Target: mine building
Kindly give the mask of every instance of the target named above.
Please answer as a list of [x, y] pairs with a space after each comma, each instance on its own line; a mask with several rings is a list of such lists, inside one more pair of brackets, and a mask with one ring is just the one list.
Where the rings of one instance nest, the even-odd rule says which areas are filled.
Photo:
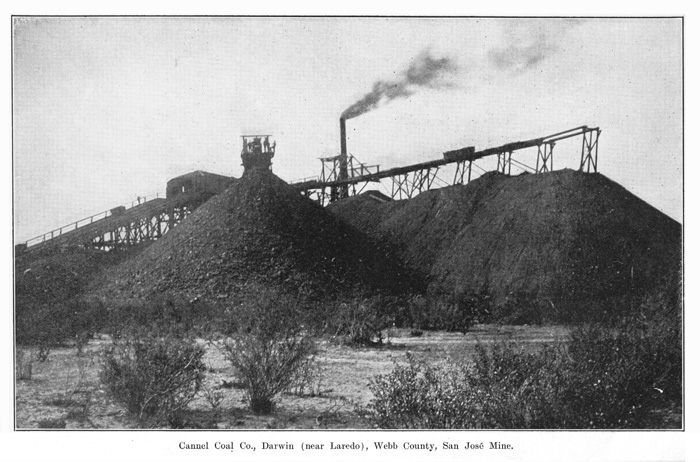
[[234, 180], [232, 177], [200, 171], [196, 171], [179, 176], [172, 179], [167, 182], [166, 193], [166, 198], [171, 198], [184, 193], [205, 193], [215, 195], [225, 190]]

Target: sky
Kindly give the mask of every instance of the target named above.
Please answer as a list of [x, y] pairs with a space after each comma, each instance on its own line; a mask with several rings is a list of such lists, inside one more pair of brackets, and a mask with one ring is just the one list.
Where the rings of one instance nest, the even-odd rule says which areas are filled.
[[[241, 134], [271, 133], [278, 144], [272, 171], [287, 181], [319, 175], [320, 158], [339, 154], [339, 117], [347, 115], [348, 151], [362, 162], [388, 168], [442, 158], [442, 152], [468, 146], [483, 149], [514, 141], [536, 138], [583, 125], [601, 128], [598, 171], [678, 221], [683, 219], [683, 89], [682, 22], [678, 19], [385, 18], [64, 17], [13, 18], [12, 97], [14, 240], [19, 242], [139, 197], [164, 192], [168, 179], [196, 170], [240, 177]], [[581, 139], [556, 144], [554, 168], [578, 168]], [[536, 149], [515, 154], [514, 158], [527, 165], [535, 165]], [[495, 159], [479, 162], [479, 171], [495, 169]]]

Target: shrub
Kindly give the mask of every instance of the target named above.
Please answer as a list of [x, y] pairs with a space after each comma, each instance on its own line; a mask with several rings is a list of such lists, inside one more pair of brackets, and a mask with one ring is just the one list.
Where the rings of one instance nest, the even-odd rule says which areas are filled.
[[18, 349], [16, 357], [16, 380], [31, 380], [32, 376], [33, 363], [33, 359], [31, 353], [22, 349]]
[[216, 333], [228, 335], [236, 331], [237, 317], [234, 312], [237, 308], [235, 303], [216, 302], [197, 298], [185, 298], [181, 296], [167, 295], [163, 297], [153, 297], [148, 299], [124, 300], [110, 300], [107, 305], [104, 332], [113, 337], [118, 337], [123, 333], [133, 329], [148, 328], [163, 335], [194, 335], [200, 338], [208, 338]]
[[287, 391], [299, 396], [320, 396], [323, 392], [322, 387], [324, 372], [322, 367], [316, 359], [316, 355], [311, 355], [304, 360], [301, 365], [297, 368], [289, 385]]
[[51, 418], [43, 419], [38, 422], [38, 428], [45, 429], [49, 429], [66, 428], [66, 419], [63, 417], [57, 417], [55, 418]]
[[557, 321], [558, 314], [556, 312], [553, 302], [549, 300], [538, 298], [536, 294], [530, 294], [523, 292], [518, 292], [509, 295], [505, 301], [495, 306], [492, 315], [493, 321], [503, 324], [513, 325], [536, 324], [542, 324], [548, 322]]
[[636, 318], [627, 320], [616, 326], [583, 326], [572, 331], [569, 341], [527, 352], [511, 343], [499, 343], [488, 348], [478, 344], [474, 364], [433, 366], [410, 359], [408, 366], [398, 366], [388, 374], [375, 377], [369, 385], [375, 396], [369, 407], [370, 416], [376, 425], [389, 428], [568, 428], [643, 428], [648, 425], [654, 408], [666, 404], [662, 399], [676, 400], [681, 398], [682, 372], [682, 353], [679, 323], [667, 318], [653, 320]]
[[95, 336], [93, 335], [105, 327], [106, 317], [107, 312], [103, 303], [95, 299], [77, 299], [69, 305], [70, 311], [65, 319], [64, 334], [75, 341], [75, 345], [79, 354], [82, 354], [84, 346]]
[[382, 428], [404, 428], [409, 429], [432, 428], [466, 428], [472, 426], [472, 417], [471, 412], [475, 407], [472, 396], [464, 386], [465, 378], [462, 369], [448, 363], [433, 365], [418, 361], [408, 353], [408, 365], [397, 365], [390, 373], [376, 376], [370, 380], [369, 387], [374, 396], [367, 408], [372, 422], [375, 426]]
[[337, 306], [334, 314], [329, 318], [329, 325], [325, 330], [331, 332], [333, 336], [340, 339], [345, 345], [364, 346], [382, 345], [382, 331], [392, 326], [394, 322], [393, 309], [385, 305], [383, 297], [377, 297], [365, 298], [358, 301], [342, 302]]
[[572, 337], [568, 350], [570, 356], [569, 383], [563, 398], [567, 403], [572, 415], [578, 416], [577, 426], [589, 428], [642, 428], [656, 401], [663, 399], [680, 399], [682, 382], [682, 345], [679, 325], [670, 325], [662, 320], [651, 322], [634, 319], [628, 319], [612, 329], [595, 325], [577, 329], [572, 332]]
[[484, 410], [490, 426], [506, 428], [643, 428], [663, 389], [667, 398], [680, 398], [681, 375], [682, 367], [680, 342], [673, 329], [661, 333], [657, 324], [634, 318], [616, 327], [597, 325], [583, 326], [573, 330], [568, 343], [542, 349], [534, 353], [519, 351], [512, 345], [496, 345], [489, 350], [479, 348], [470, 384], [481, 389], [491, 398], [485, 401]]
[[31, 306], [27, 305], [18, 306], [17, 310], [16, 335], [17, 343], [21, 345], [35, 347], [39, 350], [37, 354], [37, 359], [43, 362], [47, 359], [51, 348], [58, 346], [69, 340], [74, 340], [79, 353], [91, 337], [104, 326], [105, 312], [104, 307], [100, 302], [74, 299], [67, 302], [54, 305]]
[[199, 391], [204, 377], [205, 366], [203, 362], [204, 348], [192, 340], [175, 338], [171, 336], [159, 337], [145, 333], [135, 333], [118, 340], [113, 340], [112, 345], [104, 351], [104, 359], [101, 374], [101, 379], [109, 394], [133, 416], [143, 423], [151, 419], [155, 425], [169, 420], [180, 410], [186, 407]]
[[566, 356], [562, 344], [547, 346], [534, 353], [528, 353], [513, 343], [503, 342], [487, 348], [482, 345], [477, 345], [474, 365], [469, 370], [467, 378], [468, 386], [474, 390], [479, 399], [480, 425], [486, 428], [568, 428], [559, 415], [563, 405], [558, 398], [566, 376]]
[[238, 318], [238, 331], [223, 343], [224, 353], [236, 372], [240, 381], [244, 384], [251, 409], [254, 413], [266, 414], [272, 411], [274, 405], [273, 398], [288, 388], [315, 348], [314, 343], [299, 321], [301, 316], [299, 302], [292, 296], [275, 290], [262, 288], [250, 288], [236, 314]]
[[220, 406], [223, 401], [224, 397], [224, 392], [219, 389], [219, 390], [204, 386], [203, 389], [203, 393], [205, 398], [211, 407], [214, 415], [218, 418], [220, 411]]
[[484, 294], [453, 294], [448, 296], [415, 296], [408, 302], [409, 308], [410, 326], [416, 329], [433, 330], [445, 330], [449, 332], [459, 332], [466, 333], [476, 321], [485, 322], [490, 319], [490, 303], [488, 297]]
[[196, 299], [190, 300], [180, 297], [166, 296], [161, 298], [154, 298], [143, 300], [134, 300], [111, 302], [108, 309], [108, 319], [106, 323], [106, 332], [113, 336], [119, 336], [122, 332], [146, 327], [155, 332], [180, 336], [202, 331], [212, 315], [209, 305]]
[[47, 360], [52, 348], [59, 345], [66, 337], [63, 332], [62, 326], [63, 322], [63, 318], [62, 313], [66, 311], [62, 306], [58, 306], [53, 309], [47, 306], [40, 307], [30, 307], [22, 308], [18, 307], [16, 321], [16, 340], [18, 344], [27, 347], [34, 347], [38, 349], [37, 360], [43, 362]]

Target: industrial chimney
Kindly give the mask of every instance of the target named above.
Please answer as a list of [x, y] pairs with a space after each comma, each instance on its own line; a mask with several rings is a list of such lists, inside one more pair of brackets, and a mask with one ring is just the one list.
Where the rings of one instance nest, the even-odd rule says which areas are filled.
[[[346, 120], [341, 117], [340, 120], [340, 139], [341, 143], [340, 150], [339, 167], [338, 180], [348, 180], [348, 161], [347, 156], [346, 133]], [[348, 185], [344, 184], [339, 187], [340, 198], [348, 197]]]

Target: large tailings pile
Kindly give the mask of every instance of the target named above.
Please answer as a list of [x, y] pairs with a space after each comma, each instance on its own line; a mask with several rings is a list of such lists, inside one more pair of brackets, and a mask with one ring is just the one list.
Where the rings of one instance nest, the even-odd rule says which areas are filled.
[[82, 295], [96, 276], [128, 258], [132, 257], [142, 248], [132, 249], [128, 252], [105, 252], [97, 250], [77, 247], [55, 247], [51, 246], [32, 251], [16, 257], [15, 262], [15, 297], [17, 312], [43, 306], [54, 306], [69, 302]]
[[585, 317], [593, 307], [613, 309], [634, 297], [678, 286], [681, 267], [681, 225], [602, 175], [564, 170], [545, 174], [510, 177], [492, 172], [464, 186], [455, 186], [426, 192], [411, 200], [381, 203], [364, 194], [331, 205], [332, 211], [374, 237], [388, 241], [396, 245], [407, 263], [426, 274], [433, 292], [448, 294], [488, 293], [497, 306], [509, 300], [537, 300], [549, 306], [563, 318]]
[[109, 296], [122, 298], [147, 297], [160, 294], [176, 294], [209, 298], [226, 298], [251, 282], [298, 291], [303, 296], [328, 299], [347, 294], [369, 292], [393, 293], [408, 291], [411, 281], [384, 251], [371, 243], [367, 236], [350, 226], [307, 198], [267, 170], [252, 169], [225, 191], [198, 208], [193, 214], [136, 258], [124, 264], [113, 274], [102, 292]]

